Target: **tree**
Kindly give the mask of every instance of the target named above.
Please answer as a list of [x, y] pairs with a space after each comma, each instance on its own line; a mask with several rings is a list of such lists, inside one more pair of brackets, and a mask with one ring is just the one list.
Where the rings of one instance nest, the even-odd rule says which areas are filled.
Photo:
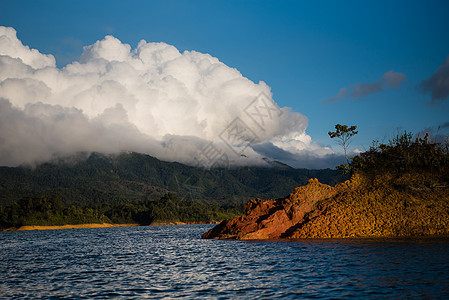
[[348, 166], [350, 165], [349, 160], [347, 154], [347, 149], [351, 142], [350, 139], [359, 132], [357, 130], [356, 132], [357, 126], [350, 126], [338, 124], [335, 127], [336, 131], [334, 132], [329, 131], [328, 133], [331, 139], [336, 138], [337, 138], [337, 142], [342, 146], [344, 150], [345, 156]]

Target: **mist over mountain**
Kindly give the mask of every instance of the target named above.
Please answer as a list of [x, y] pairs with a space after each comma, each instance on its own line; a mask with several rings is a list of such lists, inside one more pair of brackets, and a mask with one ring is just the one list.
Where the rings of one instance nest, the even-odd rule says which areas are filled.
[[263, 157], [285, 162], [294, 167], [311, 168], [333, 167], [341, 161], [341, 157], [328, 148], [316, 144], [306, 132], [308, 121], [307, 117], [286, 107], [279, 107], [274, 100], [270, 87], [264, 82], [254, 83], [234, 68], [227, 66], [211, 55], [192, 51], [179, 52], [175, 47], [165, 43], [148, 43], [142, 39], [135, 49], [112, 36], [107, 36], [91, 45], [86, 46], [79, 60], [60, 68], [56, 66], [55, 58], [50, 54], [43, 54], [22, 44], [13, 28], [0, 26], [0, 165], [13, 166], [45, 162], [58, 157], [69, 156], [79, 152], [98, 152], [108, 154], [130, 151], [148, 154], [167, 161], [175, 161], [204, 167], [221, 166], [264, 165]]

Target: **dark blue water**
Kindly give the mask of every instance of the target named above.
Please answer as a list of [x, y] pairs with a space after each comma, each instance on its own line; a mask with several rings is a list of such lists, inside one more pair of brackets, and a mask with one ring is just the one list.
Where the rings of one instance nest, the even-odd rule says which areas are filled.
[[313, 240], [289, 242], [264, 242], [201, 240], [200, 236], [212, 225], [186, 225], [178, 226], [131, 227], [17, 232], [0, 232], [0, 298], [128, 298], [261, 298], [265, 299], [280, 298], [365, 298], [449, 298], [449, 239], [389, 239]]

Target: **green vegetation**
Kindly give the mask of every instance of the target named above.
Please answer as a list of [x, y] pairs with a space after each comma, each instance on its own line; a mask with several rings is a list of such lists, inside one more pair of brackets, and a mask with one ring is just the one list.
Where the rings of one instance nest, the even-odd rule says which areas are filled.
[[352, 173], [358, 173], [363, 175], [368, 178], [375, 178], [381, 175], [389, 174], [391, 177], [396, 178], [406, 175], [412, 175], [416, 178], [420, 178], [429, 186], [446, 186], [449, 182], [449, 144], [430, 141], [427, 134], [424, 138], [416, 138], [414, 141], [411, 133], [405, 132], [402, 135], [398, 135], [386, 144], [374, 142], [369, 150], [353, 158], [349, 167]]
[[123, 204], [141, 201], [145, 199], [157, 200], [170, 192], [177, 195], [181, 199], [189, 199], [203, 203], [217, 205], [223, 207], [239, 207], [250, 198], [259, 197], [268, 199], [275, 198], [289, 194], [295, 187], [303, 185], [311, 178], [318, 178], [321, 182], [334, 185], [343, 179], [339, 175], [338, 171], [329, 169], [319, 170], [297, 169], [278, 163], [265, 167], [249, 167], [234, 169], [218, 169], [206, 170], [188, 166], [178, 163], [164, 162], [150, 156], [136, 153], [125, 153], [113, 156], [94, 153], [90, 155], [83, 154], [60, 161], [41, 164], [33, 167], [0, 167], [0, 205], [4, 207], [23, 198], [38, 195], [57, 195], [66, 207], [72, 206], [83, 207], [95, 205], [119, 203]]
[[336, 138], [338, 143], [343, 147], [347, 164], [347, 165], [342, 165], [341, 164], [340, 169], [346, 169], [346, 167], [350, 164], [349, 159], [347, 153], [348, 148], [351, 142], [351, 138], [359, 132], [357, 130], [356, 132], [357, 126], [350, 126], [338, 124], [335, 127], [336, 131], [334, 132], [329, 131], [328, 133], [331, 139]]
[[53, 225], [97, 223], [134, 224], [147, 225], [160, 222], [207, 222], [220, 220], [230, 218], [240, 213], [237, 209], [227, 209], [216, 206], [209, 206], [195, 201], [180, 199], [175, 194], [167, 194], [157, 200], [147, 200], [122, 204], [118, 203], [112, 204], [102, 204], [98, 206], [84, 207], [78, 207], [74, 206], [64, 207], [61, 200], [56, 196], [49, 196], [27, 197], [15, 202], [3, 209], [0, 206], [0, 228], [18, 227], [26, 225]]
[[2, 229], [10, 227], [18, 227], [26, 225], [56, 225], [71, 224], [94, 223], [101, 223], [110, 221], [106, 216], [102, 215], [100, 216], [97, 211], [90, 208], [83, 208], [72, 206], [68, 207], [64, 207], [61, 200], [56, 196], [38, 196], [34, 197], [26, 197], [17, 202], [15, 202], [0, 211], [0, 226]]
[[321, 181], [333, 185], [339, 182], [341, 178], [336, 170], [327, 169], [319, 170], [295, 169], [277, 162], [271, 162], [273, 166], [263, 167], [249, 167], [234, 169], [217, 169], [207, 170], [188, 166], [178, 163], [164, 162], [150, 156], [136, 153], [125, 153], [118, 155], [105, 155], [94, 153], [89, 155], [85, 154], [31, 167], [0, 167], [0, 228], [28, 225], [55, 225], [93, 223], [136, 223], [145, 225], [157, 222], [203, 222], [226, 219], [240, 213], [245, 202], [254, 197], [275, 198], [289, 194], [293, 188], [305, 184], [309, 178], [317, 178]]

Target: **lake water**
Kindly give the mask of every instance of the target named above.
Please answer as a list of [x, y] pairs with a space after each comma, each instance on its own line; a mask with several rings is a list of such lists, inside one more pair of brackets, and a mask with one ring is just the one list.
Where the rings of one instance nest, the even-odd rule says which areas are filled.
[[316, 240], [259, 242], [245, 241], [201, 240], [201, 235], [209, 229], [212, 225], [185, 225], [181, 226], [161, 226], [10, 232], [0, 232], [0, 298], [101, 298], [201, 298], [233, 299], [238, 298], [322, 298], [345, 299], [350, 298], [365, 299], [422, 297], [427, 298], [449, 298], [449, 238]]

